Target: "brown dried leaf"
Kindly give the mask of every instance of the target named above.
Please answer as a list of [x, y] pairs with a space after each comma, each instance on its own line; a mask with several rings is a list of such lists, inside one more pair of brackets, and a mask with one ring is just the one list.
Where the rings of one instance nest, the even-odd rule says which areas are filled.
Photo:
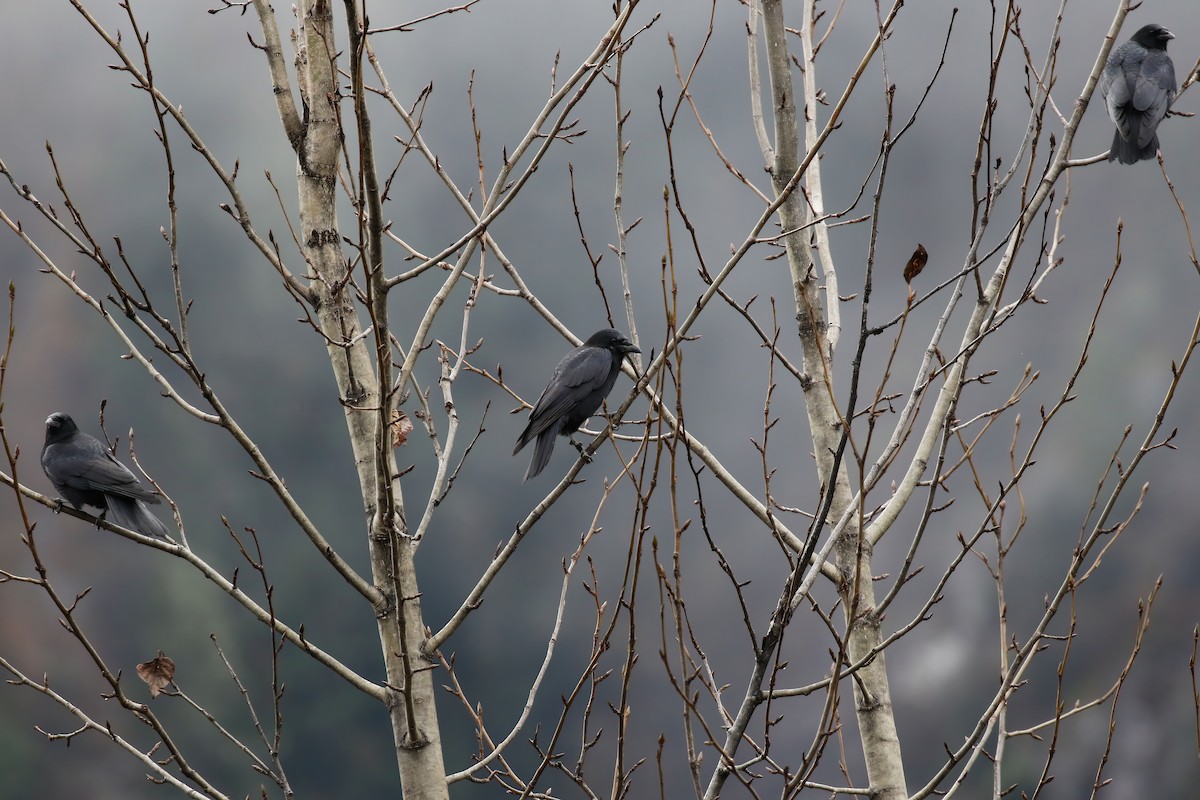
[[407, 443], [408, 434], [413, 430], [414, 425], [406, 413], [397, 410], [392, 412], [390, 428], [392, 433], [393, 443], [393, 447], [396, 448], [403, 446]]
[[928, 254], [925, 248], [922, 244], [918, 243], [917, 248], [905, 266], [903, 276], [906, 282], [909, 283], [922, 271], [926, 264], [928, 259]]
[[172, 682], [175, 671], [175, 663], [160, 650], [153, 660], [138, 664], [136, 668], [139, 677], [149, 686], [151, 697], [154, 698]]

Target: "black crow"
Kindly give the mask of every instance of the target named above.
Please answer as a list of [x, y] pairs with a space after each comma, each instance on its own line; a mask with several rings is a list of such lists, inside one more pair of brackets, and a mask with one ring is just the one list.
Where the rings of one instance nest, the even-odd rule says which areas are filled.
[[536, 437], [535, 451], [525, 476], [525, 481], [539, 474], [550, 460], [556, 435], [568, 436], [576, 431], [600, 406], [612, 389], [621, 370], [621, 363], [627, 354], [642, 352], [618, 330], [604, 329], [594, 334], [581, 346], [568, 353], [557, 365], [546, 387], [535, 404], [528, 424], [517, 440], [514, 455]]
[[1113, 50], [1102, 73], [1098, 87], [1105, 104], [1108, 115], [1117, 126], [1107, 160], [1129, 164], [1155, 158], [1159, 145], [1156, 131], [1172, 103], [1177, 87], [1173, 63], [1166, 52], [1167, 42], [1175, 36], [1161, 25], [1149, 24], [1138, 30], [1130, 39]]
[[160, 504], [159, 498], [143, 487], [133, 473], [115, 458], [99, 440], [78, 430], [76, 423], [66, 413], [54, 412], [46, 421], [46, 435], [41, 461], [44, 472], [59, 493], [77, 509], [86, 504], [102, 509], [101, 516], [118, 525], [146, 535], [167, 538], [167, 529], [163, 522], [148, 511], [144, 503]]

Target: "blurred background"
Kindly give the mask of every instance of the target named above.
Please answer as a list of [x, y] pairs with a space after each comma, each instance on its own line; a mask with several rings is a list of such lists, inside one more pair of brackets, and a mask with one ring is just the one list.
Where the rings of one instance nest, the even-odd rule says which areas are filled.
[[[1188, 259], [1188, 232], [1155, 162], [1129, 166], [1101, 163], [1073, 170], [1057, 189], [1071, 194], [1060, 227], [1062, 265], [972, 365], [996, 375], [964, 392], [960, 420], [1004, 403], [1028, 364], [1040, 377], [976, 453], [987, 492], [1005, 480], [1016, 412], [1023, 448], [1077, 362], [1115, 252], [1118, 219], [1123, 259], [1072, 402], [1051, 427], [1021, 498], [1029, 521], [1006, 567], [1009, 634], [1022, 640], [1060, 582], [1100, 481], [1127, 425], [1126, 463], [1154, 417], [1195, 322], [1200, 280]], [[383, 679], [372, 612], [328, 571], [229, 438], [181, 412], [124, 353], [112, 334], [6, 230], [0, 232], [0, 274], [16, 288], [16, 340], [3, 396], [5, 429], [21, 448], [20, 479], [50, 493], [37, 463], [47, 414], [64, 410], [95, 436], [103, 399], [109, 431], [126, 441], [133, 426], [137, 457], [181, 507], [191, 545], [214, 565], [248, 574], [220, 521], [259, 532], [278, 606], [292, 625], [371, 679]], [[221, 204], [229, 198], [202, 160], [172, 128], [183, 274], [193, 343], [211, 382], [339, 551], [358, 571], [368, 571], [359, 497], [342, 415], [323, 345]], [[1117, 677], [1132, 647], [1140, 603], [1162, 576], [1151, 629], [1120, 700], [1108, 776], [1118, 796], [1190, 797], [1199, 776], [1190, 659], [1200, 610], [1197, 375], [1186, 375], [1163, 428], [1178, 435], [1145, 461], [1131, 485], [1149, 484], [1145, 506], [1078, 597], [1077, 634], [1061, 689], [1066, 706], [1102, 693]], [[116, 236], [155, 300], [170, 309], [165, 167], [150, 104], [113, 65], [115, 56], [68, 3], [2, 1], [0, 156], [17, 181], [62, 211], [45, 143], [90, 231], [114, 258]], [[397, 95], [409, 105], [431, 84], [422, 133], [460, 188], [479, 190], [473, 112], [488, 186], [553, 85], [577, 66], [612, 19], [607, 4], [486, 0], [462, 12], [373, 40]], [[181, 563], [37, 506], [38, 547], [67, 596], [91, 588], [78, 614], [135, 696], [134, 666], [162, 649], [176, 660], [181, 687], [244, 736], [251, 732], [244, 705], [212, 646], [212, 634], [246, 682], [260, 716], [269, 717], [270, 638], [238, 606]], [[661, 15], [627, 54], [621, 96], [628, 118], [624, 221], [643, 220], [627, 239], [638, 331], [645, 354], [664, 339], [660, 264], [667, 250], [662, 189], [670, 180], [657, 91], [669, 115], [678, 90], [669, 35], [685, 71], [705, 46], [691, 86], [700, 113], [727, 157], [762, 190], [769, 190], [749, 111], [744, 5], [717, 1], [709, 42], [709, 6], [677, 1], [642, 4], [628, 33]], [[158, 83], [238, 180], [258, 232], [274, 231], [294, 272], [301, 272], [287, 224], [295, 221], [294, 159], [279, 122], [253, 13], [206, 13], [213, 3], [133, 3]], [[919, 240], [931, 255], [916, 288], [923, 293], [962, 267], [970, 232], [970, 175], [989, 71], [991, 4], [960, 2], [942, 73], [893, 157], [881, 206], [871, 325], [889, 321], [904, 309], [903, 265]], [[613, 92], [600, 82], [575, 110], [582, 136], [555, 147], [509, 210], [489, 229], [539, 297], [582, 338], [608, 323], [572, 210], [570, 167], [582, 228], [622, 330], [613, 215]], [[606, 444], [569, 501], [553, 507], [446, 650], [496, 736], [508, 731], [543, 655], [563, 572], [618, 463]], [[524, 421], [510, 398], [476, 374], [455, 384], [462, 443], [485, 428], [418, 553], [424, 608], [433, 626], [451, 615], [495, 551], [571, 462], [562, 443], [542, 480], [520, 484], [528, 453], [509, 455]], [[968, 558], [928, 623], [887, 653], [910, 790], [917, 790], [968, 732], [995, 689], [1000, 671], [996, 588], [980, 559]], [[391, 731], [379, 707], [285, 648], [284, 765], [298, 794], [315, 799], [396, 793]], [[908, 119], [936, 68], [955, 4], [933, 0], [905, 8], [823, 152], [826, 208], [856, 220], [870, 212], [887, 85], [895, 84], [896, 124]], [[738, 312], [712, 305], [683, 350], [687, 424], [750, 489], [762, 493], [761, 443], [770, 358]], [[77, 726], [61, 709], [28, 689], [0, 688], [0, 768], [7, 797], [157, 797], [137, 765], [97, 736], [50, 744], [34, 727], [63, 733]], [[28, 585], [0, 583], [0, 652], [101, 718], [121, 718], [43, 595]], [[677, 178], [706, 269], [716, 273], [763, 207], [723, 166], [686, 106], [671, 135]], [[569, 344], [517, 299], [483, 293], [466, 340], [483, 342], [473, 359], [532, 401]], [[689, 607], [733, 704], [750, 668], [741, 614], [696, 524], [684, 537]], [[743, 509], [713, 490], [707, 524], [747, 589], [753, 622], [764, 625], [787, 569], [767, 532]], [[410, 153], [395, 174], [385, 212], [398, 236], [430, 254], [471, 227], [430, 168]], [[817, 496], [800, 387], [776, 368], [769, 455], [778, 502], [811, 510]], [[632, 702], [634, 735], [648, 755], [661, 733], [677, 756], [681, 740], [677, 698], [661, 687], [656, 592], [648, 582], [638, 598], [643, 652]], [[917, 560], [926, 570], [888, 612], [886, 632], [907, 622], [982, 516], [969, 474], [959, 470], [946, 485], [957, 504], [935, 518]], [[1068, 3], [1052, 100], [1069, 116], [1111, 20], [1113, 3]], [[1043, 797], [1074, 798], [1089, 792], [1109, 729], [1107, 711], [1067, 722]], [[594, 615], [576, 574], [557, 658], [533, 716], [551, 727], [588, 657]], [[725, 287], [769, 326], [774, 297], [785, 351], [798, 362], [787, 267], [757, 248]], [[846, 392], [867, 260], [868, 222], [833, 229], [845, 326], [836, 382]], [[847, 2], [818, 62], [818, 82], [834, 102], [876, 30], [873, 4]], [[154, 706], [234, 795], [255, 794], [261, 779], [176, 702]], [[1018, 40], [1008, 37], [991, 153], [1007, 168], [1030, 116]], [[1158, 0], [1131, 13], [1119, 40], [1151, 20], [1176, 32], [1171, 50], [1181, 82], [1200, 53], [1200, 7], [1192, 0]], [[617, 492], [590, 547], [605, 600], [616, 599], [634, 522], [629, 494]], [[1175, 117], [1159, 129], [1167, 172], [1187, 210], [1200, 208], [1195, 118]], [[27, 225], [52, 259], [100, 298], [107, 293], [101, 274], [3, 185], [0, 208]], [[783, 646], [796, 686], [823, 677], [830, 640], [817, 624], [800, 618]], [[887, 390], [906, 392], [946, 293], [912, 311]], [[1058, 653], [1049, 653], [1014, 702], [1010, 728], [1036, 724], [1052, 709]], [[420, 425], [400, 455], [411, 519], [424, 508], [435, 463]], [[406, 342], [442, 275], [429, 273], [392, 294], [394, 330]], [[469, 765], [475, 726], [448, 694], [441, 715], [449, 771]], [[11, 492], [0, 493], [0, 569], [31, 570]], [[669, 211], [682, 310], [704, 289], [682, 222]], [[403, 154], [404, 125], [381, 103], [373, 109], [381, 169], [389, 173]], [[1022, 9], [1019, 27], [1040, 70], [1056, 8], [1044, 2]], [[1074, 144], [1076, 159], [1106, 150], [1113, 127], [1093, 101]], [[917, 518], [914, 507], [879, 547], [877, 573], [898, 572]], [[820, 706], [813, 699], [793, 705], [777, 741], [807, 747]], [[1013, 743], [1005, 780], [1031, 787], [1042, 767], [1041, 747]], [[440, 3], [368, 4], [372, 27], [390, 26], [443, 8]], [[89, 4], [100, 23], [132, 45], [134, 32], [116, 2]], [[460, 287], [432, 335], [458, 347], [464, 286]], [[425, 354], [417, 375], [438, 410], [436, 347]], [[868, 347], [863, 374], [878, 376], [896, 329]], [[1009, 278], [1023, 282], [1045, 262], [1031, 240]], [[674, 532], [664, 504], [651, 527], [668, 556]], [[953, 318], [943, 351], [957, 343], [968, 300]], [[497, 796], [496, 788], [458, 784], [454, 796]], [[1005, 221], [1018, 201], [1014, 190], [994, 213]], [[866, 783], [851, 744], [851, 780]], [[391, 247], [390, 272], [411, 266]], [[1118, 505], [1117, 520], [1133, 508], [1136, 490]], [[509, 283], [490, 254], [483, 269]], [[1001, 242], [1008, 224], [997, 222], [988, 243]], [[530, 764], [531, 750], [520, 744], [513, 761]], [[1176, 108], [1196, 110], [1194, 90]], [[657, 784], [647, 764], [641, 791]], [[622, 378], [609, 406], [630, 388]]]

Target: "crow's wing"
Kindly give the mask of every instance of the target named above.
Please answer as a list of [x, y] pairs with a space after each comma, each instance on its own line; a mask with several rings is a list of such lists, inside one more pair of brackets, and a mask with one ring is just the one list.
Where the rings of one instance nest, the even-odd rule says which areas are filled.
[[1132, 88], [1130, 80], [1140, 68], [1140, 64], [1145, 55], [1145, 50], [1135, 43], [1128, 42], [1119, 46], [1112, 52], [1099, 80], [1097, 88], [1106, 103], [1107, 109], [1126, 104], [1132, 95]]
[[571, 351], [560, 361], [545, 389], [534, 405], [529, 424], [519, 439], [523, 443], [528, 442], [560, 420], [605, 383], [612, 369], [612, 355], [608, 349], [584, 346]]
[[1165, 116], [1174, 97], [1176, 86], [1173, 63], [1164, 51], [1155, 51], [1147, 54], [1133, 83], [1131, 106], [1143, 115], [1142, 125], [1138, 137], [1138, 146], [1145, 147], [1154, 136], [1158, 125]]
[[68, 488], [83, 491], [96, 491], [140, 500], [151, 503], [160, 503], [159, 498], [144, 488], [130, 470], [114, 458], [110, 452], [94, 437], [79, 434], [67, 441], [50, 446], [45, 466], [53, 481]]
[[1147, 50], [1135, 42], [1126, 42], [1116, 48], [1112, 53], [1102, 73], [1098, 88], [1105, 101], [1106, 111], [1124, 139], [1128, 139], [1131, 130], [1126, 116], [1134, 93], [1134, 88], [1147, 54]]

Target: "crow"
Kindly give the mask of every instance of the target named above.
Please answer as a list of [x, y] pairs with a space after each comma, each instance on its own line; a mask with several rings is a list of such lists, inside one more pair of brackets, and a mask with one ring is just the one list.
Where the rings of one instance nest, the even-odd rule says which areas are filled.
[[1175, 36], [1163, 26], [1150, 24], [1138, 30], [1130, 39], [1113, 50], [1101, 75], [1098, 86], [1109, 116], [1117, 127], [1107, 160], [1130, 164], [1155, 158], [1159, 145], [1156, 129], [1168, 112], [1177, 88], [1173, 63], [1166, 52], [1167, 42]]
[[537, 476], [550, 460], [556, 435], [568, 436], [576, 431], [600, 406], [612, 389], [621, 370], [621, 363], [627, 354], [642, 352], [618, 330], [604, 329], [595, 333], [581, 346], [571, 351], [558, 363], [546, 387], [534, 405], [528, 424], [517, 440], [513, 456], [536, 437], [535, 449], [524, 480]]
[[41, 462], [44, 472], [59, 493], [77, 509], [86, 504], [102, 509], [101, 516], [118, 525], [151, 536], [167, 539], [168, 531], [163, 522], [147, 510], [145, 503], [159, 504], [159, 498], [143, 487], [133, 473], [115, 458], [99, 440], [81, 431], [69, 415], [56, 411], [46, 419], [46, 433]]

